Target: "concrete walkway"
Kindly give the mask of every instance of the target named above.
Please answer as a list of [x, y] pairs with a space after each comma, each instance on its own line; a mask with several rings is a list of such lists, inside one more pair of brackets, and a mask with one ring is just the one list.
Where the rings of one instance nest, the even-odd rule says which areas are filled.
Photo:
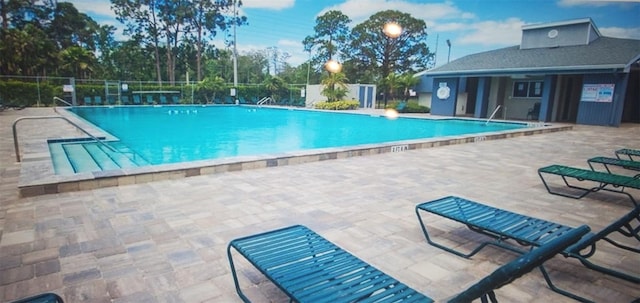
[[[595, 232], [632, 208], [627, 197], [611, 193], [600, 193], [578, 200], [548, 194], [538, 178], [536, 168], [555, 163], [587, 167], [586, 158], [602, 155], [613, 156], [614, 150], [624, 147], [640, 148], [640, 124], [626, 125], [619, 128], [579, 126], [569, 131], [409, 151], [194, 177], [182, 179], [25, 198], [19, 198], [17, 189], [20, 167], [15, 161], [10, 125], [18, 116], [54, 114], [51, 108], [0, 111], [0, 301], [4, 302], [48, 291], [56, 292], [69, 302], [242, 302], [235, 292], [226, 254], [226, 245], [234, 238], [294, 224], [303, 224], [397, 279], [439, 301], [444, 301], [515, 257], [513, 253], [489, 247], [470, 259], [464, 259], [430, 246], [425, 241], [414, 212], [417, 203], [449, 195], [457, 195], [491, 205], [572, 226], [588, 224]], [[558, 285], [600, 302], [628, 302], [640, 296], [640, 286], [583, 268], [576, 260], [559, 256], [548, 262], [548, 268]], [[497, 295], [503, 302], [575, 302], [550, 290], [537, 270], [498, 290]], [[250, 265], [240, 263], [241, 282], [248, 296], [256, 302], [287, 302], [287, 298]], [[472, 247], [481, 237], [450, 220], [431, 217], [427, 223], [435, 228], [433, 236], [442, 242]], [[640, 257], [614, 249], [603, 243], [594, 260], [640, 275]], [[30, 140], [39, 137], [55, 136], [54, 131], [71, 131], [62, 124], [25, 123], [20, 133]], [[629, 191], [639, 199], [640, 191]]]

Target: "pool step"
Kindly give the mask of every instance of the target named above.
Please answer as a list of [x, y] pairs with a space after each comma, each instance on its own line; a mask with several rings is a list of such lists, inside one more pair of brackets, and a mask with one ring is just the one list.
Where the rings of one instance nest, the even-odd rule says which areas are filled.
[[[65, 175], [77, 173], [113, 170], [131, 168], [147, 165], [150, 164], [125, 145], [118, 142], [105, 142], [105, 144], [94, 142], [63, 142], [65, 143], [50, 144], [50, 149], [53, 163], [56, 174]], [[104, 145], [108, 144], [113, 150]]]

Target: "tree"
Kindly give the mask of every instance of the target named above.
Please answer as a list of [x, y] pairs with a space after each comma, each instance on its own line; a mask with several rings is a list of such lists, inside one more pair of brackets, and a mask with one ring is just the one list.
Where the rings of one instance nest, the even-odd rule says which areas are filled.
[[420, 82], [420, 78], [419, 77], [415, 77], [414, 75], [410, 73], [406, 73], [406, 74], [401, 75], [398, 80], [399, 87], [398, 88], [402, 91], [403, 95], [403, 100], [406, 101], [409, 99], [410, 95], [410, 89], [415, 88], [416, 85]]
[[323, 78], [321, 83], [324, 87], [321, 93], [324, 96], [328, 98], [328, 102], [338, 101], [343, 98], [347, 94], [348, 90], [347, 82], [348, 80], [345, 75], [345, 74], [341, 72], [335, 73], [330, 73]]
[[[375, 74], [387, 97], [388, 89], [383, 80], [391, 73], [398, 73], [415, 72], [426, 68], [433, 54], [429, 50], [425, 43], [427, 35], [425, 22], [412, 17], [408, 14], [393, 10], [387, 10], [375, 14], [362, 23], [355, 26], [350, 34], [352, 39], [348, 58], [357, 69], [368, 70]], [[389, 37], [383, 33], [382, 29], [387, 22], [396, 22], [402, 26], [402, 34], [396, 38]]]
[[69, 76], [78, 78], [82, 79], [87, 78], [91, 71], [92, 71], [95, 64], [95, 58], [92, 52], [91, 52], [86, 49], [79, 46], [72, 46], [60, 52], [61, 65], [60, 68], [65, 76]]
[[312, 50], [317, 47], [316, 52], [310, 60], [315, 70], [329, 60], [338, 57], [346, 58], [345, 53], [347, 50], [349, 35], [349, 24], [351, 21], [348, 17], [339, 11], [332, 10], [317, 18], [314, 28], [315, 34], [307, 37], [303, 40], [304, 50], [311, 54]]
[[216, 76], [212, 77], [205, 77], [202, 81], [198, 82], [196, 89], [199, 95], [205, 98], [206, 103], [213, 103], [218, 93], [223, 93], [226, 87], [224, 78], [219, 77]]
[[270, 96], [272, 100], [276, 101], [280, 99], [280, 93], [284, 90], [285, 86], [285, 83], [280, 77], [276, 76], [270, 76], [262, 83], [264, 84], [266, 89], [270, 92]]
[[160, 44], [159, 40], [162, 36], [162, 30], [156, 4], [159, 0], [111, 0], [112, 4], [112, 8], [116, 14], [117, 20], [127, 26], [125, 33], [131, 35], [134, 39], [144, 43], [151, 43], [153, 47], [157, 81], [161, 83], [162, 79], [160, 60]]

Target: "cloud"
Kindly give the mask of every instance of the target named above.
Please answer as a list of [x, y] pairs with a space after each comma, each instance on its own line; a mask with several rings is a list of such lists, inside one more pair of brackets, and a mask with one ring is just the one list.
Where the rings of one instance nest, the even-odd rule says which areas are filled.
[[611, 27], [606, 27], [602, 28], [599, 28], [599, 30], [603, 36], [605, 36], [619, 38], [636, 39], [640, 39], [640, 27], [636, 28], [631, 28]]
[[242, 0], [242, 8], [262, 9], [275, 10], [280, 10], [293, 7], [295, 3], [295, 0]]
[[110, 1], [105, 1], [83, 0], [68, 0], [68, 2], [72, 3], [76, 9], [81, 12], [98, 15], [111, 18], [115, 18], [115, 13], [111, 9], [111, 5]]
[[410, 14], [415, 18], [420, 19], [424, 19], [427, 23], [431, 20], [437, 19], [454, 18], [460, 18], [467, 19], [475, 17], [473, 13], [464, 12], [457, 8], [452, 2], [434, 3], [413, 3], [405, 1], [391, 0], [348, 0], [343, 3], [338, 5], [327, 7], [318, 14], [321, 15], [331, 10], [337, 10], [341, 11], [346, 15], [350, 17], [355, 24], [361, 23], [375, 13], [386, 10], [396, 10]]
[[636, 0], [559, 0], [558, 3], [559, 6], [564, 7], [583, 6], [600, 7], [615, 4], [627, 4], [631, 2], [639, 2]]
[[510, 18], [503, 21], [486, 21], [469, 24], [467, 27], [468, 31], [457, 38], [453, 42], [460, 44], [472, 44], [489, 46], [504, 45], [517, 45], [521, 43], [522, 26], [526, 24], [518, 18]]

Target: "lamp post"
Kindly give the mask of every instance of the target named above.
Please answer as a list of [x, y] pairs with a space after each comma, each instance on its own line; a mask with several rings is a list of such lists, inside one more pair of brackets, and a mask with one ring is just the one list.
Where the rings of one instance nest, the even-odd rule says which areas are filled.
[[234, 0], [233, 3], [233, 59], [233, 90], [234, 103], [238, 105], [238, 94], [237, 89], [238, 85], [237, 56], [237, 37], [236, 28], [237, 18], [236, 1]]
[[[402, 28], [396, 21], [392, 21], [386, 23], [383, 27], [383, 32], [387, 37], [391, 39], [395, 39], [399, 37], [402, 33]], [[385, 91], [383, 94], [384, 105], [386, 108], [388, 97], [389, 89], [385, 83]], [[385, 50], [385, 56], [391, 51], [389, 50], [390, 46], [389, 39], [386, 39]], [[391, 67], [392, 63], [389, 63], [389, 67]], [[384, 82], [387, 79], [383, 79]], [[391, 72], [391, 69], [388, 70]]]
[[448, 46], [448, 58], [447, 63], [451, 62], [450, 61], [451, 45], [451, 43], [449, 39], [447, 39], [446, 42]]

